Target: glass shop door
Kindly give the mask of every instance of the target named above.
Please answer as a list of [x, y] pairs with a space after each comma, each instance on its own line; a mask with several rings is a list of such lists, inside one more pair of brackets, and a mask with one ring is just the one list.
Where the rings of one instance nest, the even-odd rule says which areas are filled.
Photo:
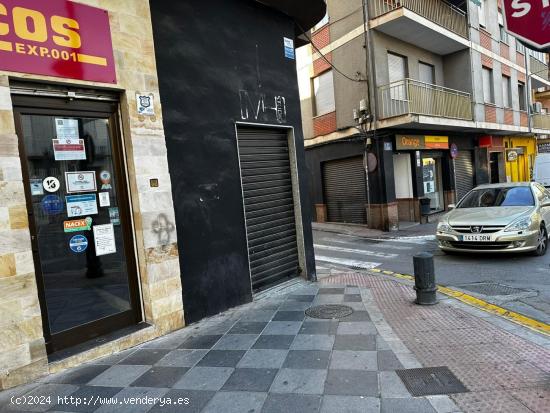
[[117, 120], [117, 104], [113, 102], [91, 102], [18, 96], [13, 96], [16, 126], [19, 142], [34, 258], [47, 350], [51, 353], [137, 323], [141, 320], [141, 314], [127, 188], [123, 166], [122, 143]]

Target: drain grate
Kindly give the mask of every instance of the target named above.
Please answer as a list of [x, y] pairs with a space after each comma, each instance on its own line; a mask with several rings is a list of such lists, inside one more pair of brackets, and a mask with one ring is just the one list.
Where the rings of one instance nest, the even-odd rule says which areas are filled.
[[309, 308], [305, 310], [305, 314], [311, 318], [324, 319], [338, 319], [346, 317], [352, 314], [354, 311], [351, 307], [343, 305], [326, 304]]
[[502, 296], [519, 294], [525, 292], [524, 290], [518, 289], [495, 283], [475, 283], [473, 284], [460, 285], [459, 287], [470, 291], [488, 296]]
[[431, 367], [429, 368], [422, 368], [402, 370], [396, 370], [396, 372], [403, 382], [411, 394], [415, 397], [430, 395], [438, 395], [460, 393], [470, 392], [456, 377], [447, 367]]

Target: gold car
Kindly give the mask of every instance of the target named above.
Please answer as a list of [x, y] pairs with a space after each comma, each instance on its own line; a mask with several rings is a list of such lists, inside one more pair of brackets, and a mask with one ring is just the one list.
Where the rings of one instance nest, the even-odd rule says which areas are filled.
[[548, 231], [550, 227], [550, 192], [539, 183], [524, 183], [513, 183], [482, 185], [477, 187], [464, 196], [456, 206], [450, 204], [451, 211], [444, 215], [439, 221], [436, 235], [440, 249], [446, 252], [488, 252], [492, 253], [515, 252], [530, 252], [540, 257], [546, 253], [548, 245]]

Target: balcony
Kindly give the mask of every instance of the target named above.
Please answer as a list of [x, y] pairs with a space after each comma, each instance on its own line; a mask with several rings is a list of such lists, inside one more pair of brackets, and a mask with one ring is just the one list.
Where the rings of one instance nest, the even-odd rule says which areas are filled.
[[440, 55], [444, 55], [468, 48], [468, 25], [466, 13], [444, 0], [369, 0], [370, 26], [377, 30]]
[[549, 72], [548, 65], [539, 60], [532, 56], [529, 56], [530, 66], [530, 71], [532, 75], [533, 86], [534, 88], [547, 87], [550, 82]]
[[550, 130], [550, 115], [546, 114], [542, 114], [540, 113], [538, 114], [533, 114], [532, 117], [532, 127], [533, 129], [546, 130], [546, 131]]
[[379, 118], [384, 119], [405, 115], [419, 115], [469, 121], [473, 121], [472, 102], [470, 93], [460, 91], [426, 83], [410, 79], [405, 79], [385, 86], [379, 87], [378, 92]]

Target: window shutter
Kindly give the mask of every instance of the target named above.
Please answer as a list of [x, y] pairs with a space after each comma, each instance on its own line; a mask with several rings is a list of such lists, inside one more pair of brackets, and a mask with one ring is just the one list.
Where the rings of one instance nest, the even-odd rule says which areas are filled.
[[434, 73], [434, 67], [431, 65], [420, 62], [419, 65], [419, 80], [422, 82], [429, 84], [435, 84]]
[[333, 78], [333, 71], [327, 71], [314, 79], [314, 90], [315, 100], [316, 116], [320, 116], [334, 111], [335, 109], [334, 87]]
[[483, 68], [482, 72], [483, 76], [483, 92], [484, 102], [487, 103], [493, 103], [492, 88], [492, 73], [491, 69]]
[[404, 57], [388, 53], [388, 62], [389, 78], [389, 82], [391, 83], [402, 80], [406, 78], [406, 60]]

